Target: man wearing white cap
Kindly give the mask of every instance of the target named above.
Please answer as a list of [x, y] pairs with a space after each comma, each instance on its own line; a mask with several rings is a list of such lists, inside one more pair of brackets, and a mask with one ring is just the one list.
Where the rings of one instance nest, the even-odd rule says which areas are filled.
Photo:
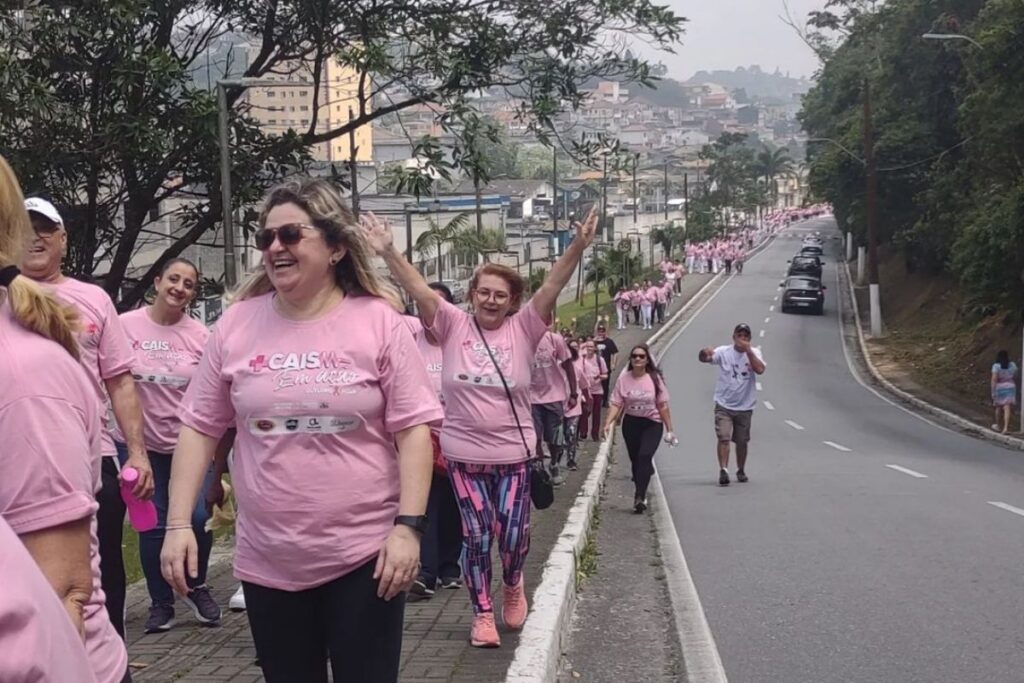
[[[126, 465], [136, 468], [141, 474], [133, 492], [137, 497], [148, 498], [153, 494], [153, 482], [149, 458], [144, 446], [142, 412], [131, 373], [133, 353], [110, 297], [102, 288], [63, 276], [61, 264], [67, 248], [67, 235], [62, 218], [52, 203], [40, 198], [28, 198], [25, 203], [36, 236], [28, 246], [21, 268], [23, 274], [50, 289], [58, 298], [79, 312], [81, 328], [78, 338], [82, 362], [99, 401], [105, 406], [108, 395], [115, 418], [125, 437], [129, 455]], [[119, 468], [112, 437], [105, 431], [103, 438], [102, 488], [98, 493], [97, 531], [101, 564], [102, 587], [106, 595], [110, 620], [124, 638], [125, 575], [121, 549], [125, 505], [120, 495]]]

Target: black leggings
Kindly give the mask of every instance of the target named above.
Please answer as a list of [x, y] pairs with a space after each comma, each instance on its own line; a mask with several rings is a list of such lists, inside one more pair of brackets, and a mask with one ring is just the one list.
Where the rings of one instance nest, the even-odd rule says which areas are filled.
[[632, 466], [632, 475], [635, 486], [635, 498], [640, 499], [646, 499], [649, 484], [654, 472], [653, 459], [663, 434], [663, 423], [645, 418], [628, 415], [622, 421], [622, 432]]
[[126, 580], [122, 548], [123, 528], [126, 511], [126, 505], [121, 497], [116, 458], [104, 456], [102, 460], [102, 487], [97, 496], [98, 505], [97, 522], [98, 549], [100, 556], [101, 586], [106, 596], [106, 607], [112, 625], [121, 637], [125, 638], [124, 620], [126, 588]]
[[267, 683], [327, 683], [327, 661], [329, 657], [334, 683], [388, 683], [397, 681], [401, 651], [405, 598], [404, 592], [387, 602], [376, 596], [378, 582], [371, 577], [376, 562], [375, 558], [346, 575], [315, 588], [293, 592], [269, 588], [242, 581], [248, 616], [255, 646]]

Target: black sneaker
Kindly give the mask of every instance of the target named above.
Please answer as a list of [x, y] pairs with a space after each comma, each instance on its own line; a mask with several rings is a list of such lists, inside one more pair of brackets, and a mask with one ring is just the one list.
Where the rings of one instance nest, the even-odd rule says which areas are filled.
[[175, 612], [173, 604], [157, 604], [155, 603], [150, 606], [149, 614], [143, 631], [148, 634], [165, 632], [170, 630], [175, 624]]
[[723, 468], [720, 472], [719, 481], [719, 486], [728, 486], [730, 483], [730, 478], [727, 470]]
[[407, 601], [412, 602], [416, 602], [429, 599], [433, 597], [435, 593], [433, 586], [428, 588], [426, 584], [423, 580], [417, 579], [413, 583], [408, 592]]
[[567, 462], [567, 468], [571, 471], [578, 471], [578, 466], [575, 460], [574, 460]]
[[647, 508], [647, 503], [646, 499], [636, 499], [634, 506], [634, 512], [637, 514], [642, 514]]
[[459, 577], [442, 578], [440, 584], [442, 589], [455, 590], [463, 588], [463, 580]]
[[216, 625], [220, 620], [222, 615], [221, 608], [216, 602], [207, 586], [203, 585], [192, 589], [183, 599], [191, 608], [197, 620], [201, 623], [207, 625]]
[[738, 482], [745, 483], [748, 481], [748, 477], [743, 470], [738, 470], [736, 473], [736, 478]]

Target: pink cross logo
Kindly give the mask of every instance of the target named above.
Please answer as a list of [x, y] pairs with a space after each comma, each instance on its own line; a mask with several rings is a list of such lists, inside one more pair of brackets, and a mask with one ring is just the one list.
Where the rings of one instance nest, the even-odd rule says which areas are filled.
[[249, 362], [250, 367], [254, 373], [257, 373], [268, 367], [267, 363], [266, 358], [262, 353]]

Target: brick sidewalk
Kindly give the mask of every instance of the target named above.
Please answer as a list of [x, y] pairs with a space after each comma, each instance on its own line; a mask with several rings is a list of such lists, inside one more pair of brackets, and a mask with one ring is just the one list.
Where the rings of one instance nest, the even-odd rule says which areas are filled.
[[[231, 574], [232, 546], [228, 543], [214, 547], [208, 581], [219, 604], [226, 607], [220, 627], [203, 627], [194, 621], [188, 608], [179, 601], [176, 607], [179, 624], [168, 633], [147, 635], [142, 632], [149, 605], [144, 581], [129, 587], [127, 627], [133, 679], [141, 683], [193, 682], [244, 683], [264, 680], [255, 662], [255, 651], [245, 615], [227, 612], [226, 605], [238, 584]], [[401, 683], [496, 683], [503, 680], [518, 643], [517, 633], [501, 632], [502, 646], [498, 651], [472, 648], [467, 641], [473, 614], [466, 589], [456, 591], [439, 589], [432, 600], [407, 604], [400, 676]], [[531, 523], [531, 551], [526, 570], [527, 587], [532, 595], [544, 565], [559, 534], [598, 448], [594, 441], [580, 445], [580, 471], [570, 473], [567, 482], [557, 489], [555, 504], [547, 510], [533, 512]], [[632, 325], [622, 332], [612, 331], [619, 350], [620, 367], [629, 351], [628, 345], [644, 341], [652, 334]], [[692, 275], [684, 280], [683, 297], [675, 297], [670, 314], [710, 279], [708, 275]], [[496, 574], [500, 576], [500, 563], [495, 555]], [[500, 578], [495, 584], [500, 605]]]

